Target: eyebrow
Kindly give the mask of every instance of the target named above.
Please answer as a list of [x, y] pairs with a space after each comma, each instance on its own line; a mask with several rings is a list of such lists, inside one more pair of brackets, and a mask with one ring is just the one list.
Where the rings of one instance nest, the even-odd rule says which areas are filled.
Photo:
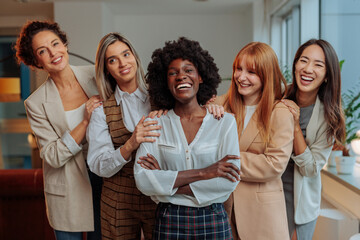
[[[119, 54], [122, 54], [127, 52], [131, 52], [130, 49], [127, 49], [123, 51]], [[110, 56], [107, 58], [106, 57], [106, 61], [110, 59], [115, 57], [117, 55], [114, 55]]]
[[[315, 60], [315, 62], [317, 62], [321, 63], [325, 65], [325, 62], [321, 60]], [[306, 56], [301, 56], [300, 59], [303, 58], [307, 59], [308, 60], [310, 59]]]
[[[36, 53], [39, 49], [44, 48], [45, 48], [45, 46], [41, 46], [39, 47], [36, 49], [35, 50]], [[56, 38], [55, 39], [51, 41], [51, 45], [54, 41], [56, 41], [60, 39]]]

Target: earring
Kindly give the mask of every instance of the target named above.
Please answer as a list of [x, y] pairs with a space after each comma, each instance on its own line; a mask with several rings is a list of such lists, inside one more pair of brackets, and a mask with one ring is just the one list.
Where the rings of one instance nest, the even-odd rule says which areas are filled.
[[327, 83], [327, 79], [325, 79], [325, 83]]

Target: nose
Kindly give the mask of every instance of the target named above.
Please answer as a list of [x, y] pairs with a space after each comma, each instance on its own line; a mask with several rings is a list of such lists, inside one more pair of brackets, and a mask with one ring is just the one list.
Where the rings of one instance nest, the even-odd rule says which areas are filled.
[[119, 58], [119, 62], [118, 60], [119, 64], [119, 68], [121, 68], [125, 66], [126, 65], [124, 59]]
[[245, 71], [240, 71], [239, 72], [238, 71], [236, 75], [237, 75], [238, 82], [239, 81], [246, 80], [246, 75]]
[[311, 73], [313, 70], [312, 64], [311, 63], [307, 63], [304, 68], [304, 71], [307, 73]]
[[54, 50], [51, 48], [49, 48], [48, 51], [50, 57], [53, 57], [54, 55]]
[[186, 74], [182, 71], [181, 70], [177, 76], [176, 80], [179, 81], [184, 80], [186, 78]]

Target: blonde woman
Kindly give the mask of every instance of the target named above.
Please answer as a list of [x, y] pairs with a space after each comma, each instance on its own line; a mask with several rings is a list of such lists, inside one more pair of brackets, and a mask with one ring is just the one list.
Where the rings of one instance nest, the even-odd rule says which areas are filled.
[[101, 227], [103, 239], [140, 239], [141, 229], [146, 239], [151, 239], [154, 222], [156, 204], [148, 197], [142, 194], [136, 187], [133, 175], [133, 167], [136, 150], [142, 142], [154, 142], [155, 140], [149, 137], [156, 137], [160, 135], [152, 130], [160, 130], [160, 126], [155, 125], [157, 121], [144, 122], [145, 117], [149, 114], [151, 107], [144, 80], [144, 75], [140, 60], [131, 43], [123, 36], [118, 33], [109, 33], [100, 40], [96, 56], [96, 81], [100, 95], [103, 100], [103, 105], [94, 110], [87, 132], [87, 138], [89, 143], [88, 164], [91, 170], [98, 175], [104, 177], [101, 199]]

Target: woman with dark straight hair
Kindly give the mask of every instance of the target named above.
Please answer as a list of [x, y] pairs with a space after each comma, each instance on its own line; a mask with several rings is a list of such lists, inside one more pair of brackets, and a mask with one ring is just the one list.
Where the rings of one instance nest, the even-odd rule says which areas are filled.
[[321, 192], [321, 181], [320, 172], [329, 157], [334, 141], [339, 142], [343, 142], [345, 135], [345, 122], [341, 102], [341, 79], [339, 62], [335, 51], [331, 45], [327, 41], [320, 39], [311, 39], [300, 46], [296, 53], [293, 63], [292, 74], [293, 82], [290, 86], [289, 92], [287, 96], [288, 100], [283, 100], [293, 115], [295, 123], [293, 150], [289, 163], [285, 172], [282, 177], [283, 182], [287, 208], [287, 213], [290, 235], [292, 239], [311, 240], [314, 232], [317, 218], [320, 212]]

